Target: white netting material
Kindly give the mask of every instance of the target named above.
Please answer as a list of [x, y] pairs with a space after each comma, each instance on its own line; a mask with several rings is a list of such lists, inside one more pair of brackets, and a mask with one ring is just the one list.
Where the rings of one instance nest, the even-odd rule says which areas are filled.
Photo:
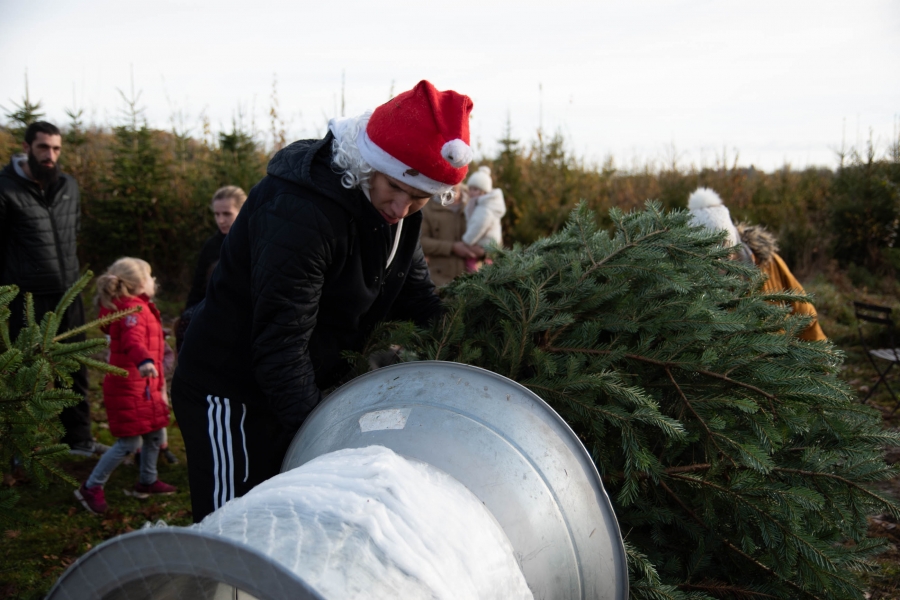
[[300, 467], [275, 477], [209, 515], [197, 526], [201, 530], [243, 542], [285, 565], [328, 598], [372, 598], [503, 599], [532, 598], [506, 535], [480, 500], [454, 478], [424, 463], [410, 461], [383, 447], [373, 446], [360, 449], [345, 449], [321, 456]]

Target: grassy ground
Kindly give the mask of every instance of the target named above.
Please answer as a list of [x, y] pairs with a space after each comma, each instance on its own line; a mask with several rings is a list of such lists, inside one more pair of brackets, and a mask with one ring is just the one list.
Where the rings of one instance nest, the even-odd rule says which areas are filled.
[[[160, 456], [158, 461], [159, 479], [176, 486], [179, 490], [175, 495], [139, 500], [124, 494], [138, 481], [139, 463], [124, 464], [115, 470], [105, 488], [109, 511], [102, 517], [88, 513], [73, 496], [74, 488], [63, 482], [56, 481], [46, 490], [26, 479], [7, 478], [2, 484], [15, 486], [21, 497], [17, 508], [26, 509], [32, 524], [0, 533], [0, 598], [41, 598], [70, 564], [94, 546], [108, 539], [141, 527], [147, 522], [162, 520], [171, 525], [189, 525], [192, 521], [187, 471], [182, 437], [176, 425], [168, 428], [170, 448], [179, 459], [179, 464], [170, 465]], [[91, 372], [90, 400], [94, 434], [99, 441], [111, 446], [116, 439], [110, 434], [102, 401], [102, 375]], [[60, 464], [66, 472], [80, 483], [86, 480], [98, 459], [69, 456]]]
[[[1, 532], [0, 537], [0, 598], [40, 598], [46, 593], [66, 567], [92, 547], [109, 538], [141, 527], [145, 522], [161, 520], [173, 525], [188, 525], [191, 519], [186, 463], [181, 436], [177, 426], [169, 427], [169, 446], [182, 461], [177, 465], [168, 465], [161, 457], [159, 463], [160, 479], [179, 487], [177, 495], [141, 501], [127, 496], [122, 491], [134, 485], [138, 475], [138, 466], [122, 466], [116, 470], [106, 488], [110, 512], [102, 518], [89, 514], [77, 502], [69, 485], [58, 483], [43, 491], [27, 480], [5, 481], [5, 485], [15, 485], [22, 496], [20, 507], [29, 507], [34, 526]], [[822, 325], [826, 333], [848, 356], [841, 376], [864, 397], [877, 378], [860, 345], [851, 303], [855, 299], [893, 307], [900, 317], [900, 286], [895, 280], [882, 280], [862, 272], [841, 273], [833, 270], [806, 283], [808, 290], [815, 295]], [[887, 515], [873, 515], [870, 519], [870, 535], [887, 538], [891, 545], [890, 550], [878, 558], [881, 569], [869, 577], [869, 598], [876, 600], [900, 599], [900, 525]], [[110, 445], [114, 440], [109, 433], [100, 391], [100, 377], [94, 374], [92, 378], [91, 402], [97, 438]], [[900, 428], [900, 410], [891, 416], [894, 405], [886, 389], [880, 387], [868, 403], [883, 411], [886, 427]], [[84, 481], [97, 459], [70, 457], [64, 463], [65, 470], [78, 481]], [[900, 477], [879, 487], [880, 491], [900, 501]], [[159, 302], [163, 314], [175, 314], [176, 304]], [[887, 452], [889, 462], [900, 462], [900, 449]], [[896, 371], [892, 379], [900, 393], [900, 371]], [[875, 339], [875, 331], [866, 333]]]
[[[33, 525], [3, 532], [0, 555], [0, 598], [41, 598], [71, 563], [94, 546], [114, 536], [140, 528], [145, 522], [161, 520], [174, 525], [187, 525], [192, 522], [186, 468], [180, 434], [176, 428], [171, 428], [169, 442], [182, 464], [170, 466], [160, 459], [159, 478], [178, 487], [176, 495], [140, 500], [125, 495], [123, 490], [132, 488], [138, 477], [138, 467], [122, 465], [114, 473], [106, 486], [106, 495], [110, 510], [102, 517], [87, 513], [73, 496], [73, 488], [65, 483], [53, 483], [48, 490], [42, 490], [28, 481], [15, 482], [21, 496], [19, 507], [30, 507], [29, 516], [33, 521]], [[93, 458], [70, 457], [62, 463], [67, 473], [82, 483], [87, 477], [98, 460]], [[107, 431], [100, 431], [99, 440], [109, 444], [113, 442]]]

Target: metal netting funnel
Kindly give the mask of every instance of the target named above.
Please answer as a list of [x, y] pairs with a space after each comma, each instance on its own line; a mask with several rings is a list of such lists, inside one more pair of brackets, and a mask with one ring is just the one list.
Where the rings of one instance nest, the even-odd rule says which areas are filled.
[[314, 410], [294, 439], [283, 462], [282, 471], [293, 469], [323, 454], [340, 449], [382, 445], [407, 458], [426, 462], [454, 477], [478, 497], [498, 521], [515, 550], [516, 559], [535, 598], [624, 600], [629, 596], [626, 557], [616, 517], [597, 470], [583, 444], [560, 416], [540, 397], [514, 381], [484, 369], [456, 363], [423, 361], [394, 365], [360, 376], [337, 390]]

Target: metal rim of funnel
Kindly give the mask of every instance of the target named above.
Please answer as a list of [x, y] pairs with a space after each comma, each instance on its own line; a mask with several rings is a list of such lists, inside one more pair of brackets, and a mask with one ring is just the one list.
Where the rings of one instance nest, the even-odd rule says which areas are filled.
[[185, 583], [198, 582], [225, 584], [261, 600], [325, 600], [320, 594], [280, 563], [241, 543], [182, 527], [153, 527], [117, 536], [93, 548], [69, 567], [46, 596], [47, 600], [112, 600], [117, 599], [148, 600], [162, 596], [169, 598], [197, 598], [196, 594], [178, 595], [177, 590], [179, 576]]

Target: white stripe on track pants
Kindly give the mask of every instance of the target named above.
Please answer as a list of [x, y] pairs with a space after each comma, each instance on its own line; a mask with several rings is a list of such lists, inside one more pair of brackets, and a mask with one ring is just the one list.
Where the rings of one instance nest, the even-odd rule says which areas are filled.
[[254, 408], [230, 398], [204, 393], [175, 378], [172, 391], [172, 406], [185, 443], [189, 474], [193, 519], [197, 522], [233, 498], [242, 496], [255, 486], [278, 473], [291, 438], [269, 411]]

